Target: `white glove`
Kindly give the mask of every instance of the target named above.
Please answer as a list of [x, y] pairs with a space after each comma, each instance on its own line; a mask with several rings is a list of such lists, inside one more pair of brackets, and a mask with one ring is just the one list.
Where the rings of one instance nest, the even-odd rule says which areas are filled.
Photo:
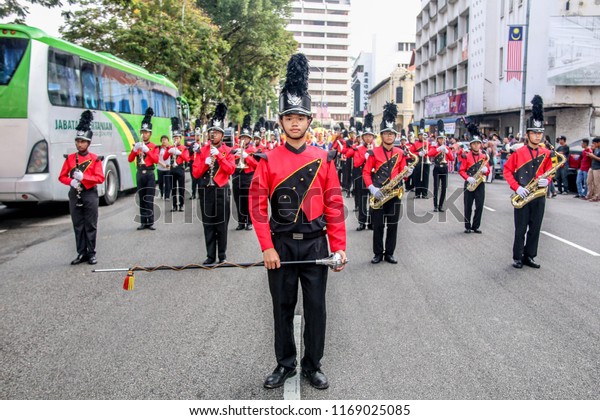
[[144, 153], [148, 153], [150, 150], [148, 146], [144, 144], [142, 146], [142, 150]]
[[489, 170], [488, 170], [487, 166], [484, 166], [482, 169], [482, 174], [488, 174]]
[[408, 169], [407, 176], [411, 176], [413, 174], [414, 170], [414, 169], [415, 168], [411, 167]]
[[207, 157], [205, 160], [205, 164], [207, 165], [211, 165], [213, 161], [214, 160], [210, 157]]
[[365, 152], [365, 160], [368, 160], [370, 156], [371, 155], [367, 152], [366, 154]]
[[419, 150], [419, 156], [422, 157], [425, 155], [425, 152], [421, 150], [420, 152]]
[[136, 152], [138, 152], [142, 147], [142, 143], [140, 142], [138, 142], [134, 144], [134, 146], [133, 150]]
[[194, 143], [193, 147], [193, 151], [195, 152], [199, 152], [198, 151], [200, 148], [201, 147], [199, 143]]
[[242, 155], [242, 149], [237, 149], [235, 153], [234, 152], [234, 156], [239, 157]]
[[248, 153], [244, 151], [242, 152], [242, 156], [244, 159], [248, 157]]
[[370, 185], [368, 188], [370, 192], [375, 198], [380, 200], [384, 198], [384, 195], [379, 188], [375, 187], [374, 185]]
[[472, 185], [474, 185], [476, 183], [476, 179], [473, 177], [468, 177], [467, 180], [468, 183]]
[[76, 179], [72, 179], [70, 185], [71, 187], [76, 189], [80, 186], [80, 182]]
[[444, 145], [437, 147], [437, 149], [436, 149], [438, 153], [442, 153], [440, 152], [446, 153], [447, 151], [446, 146], [442, 146]]
[[172, 147], [169, 149], [169, 153], [172, 155], [181, 155], [182, 152], [176, 147]]
[[211, 156], [217, 156], [219, 153], [218, 149], [216, 147], [212, 147], [211, 146], [210, 151]]
[[521, 186], [520, 185], [516, 191], [516, 192], [520, 197], [524, 199], [529, 195], [529, 191], [525, 188]]
[[549, 182], [547, 178], [540, 178], [538, 181], [538, 187], [544, 188], [548, 186], [549, 184]]
[[73, 170], [72, 178], [79, 181], [83, 180], [83, 173], [79, 170], [75, 170], [74, 172]]

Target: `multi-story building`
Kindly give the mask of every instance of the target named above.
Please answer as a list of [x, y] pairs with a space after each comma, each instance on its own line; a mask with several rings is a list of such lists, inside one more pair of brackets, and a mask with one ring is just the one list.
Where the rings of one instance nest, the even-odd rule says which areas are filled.
[[[423, 9], [417, 18], [415, 114], [433, 124], [440, 118], [451, 124], [459, 117], [466, 115], [476, 120], [484, 132], [496, 132], [501, 135], [518, 134], [523, 83], [522, 63], [527, 60], [526, 91], [526, 107], [530, 108], [530, 99], [537, 93], [544, 99], [546, 132], [552, 140], [558, 135], [566, 135], [569, 141], [600, 134], [600, 85], [600, 74], [596, 70], [600, 62], [600, 6], [594, 2], [562, 2], [538, 0], [433, 0], [422, 2]], [[530, 29], [528, 50], [525, 58], [523, 34], [528, 1], [530, 5]]]
[[333, 121], [348, 121], [351, 115], [350, 90], [350, 65], [349, 46], [350, 0], [293, 0], [292, 5], [292, 14], [287, 28], [294, 36], [299, 45], [299, 51], [305, 54], [310, 61], [311, 71], [309, 82], [309, 89], [312, 99], [313, 118], [328, 125]]
[[352, 90], [352, 115], [356, 117], [362, 117], [368, 107], [369, 91], [371, 90], [370, 86], [372, 86], [372, 54], [367, 52], [361, 52], [355, 61], [352, 70], [351, 88]]
[[414, 103], [413, 99], [414, 83], [414, 69], [403, 65], [398, 65], [391, 73], [388, 77], [375, 86], [369, 93], [369, 111], [374, 115], [374, 124], [378, 129], [383, 117], [383, 111], [384, 105], [388, 102], [392, 102], [396, 103], [398, 110], [398, 114], [396, 122], [399, 129], [406, 129], [414, 117]]

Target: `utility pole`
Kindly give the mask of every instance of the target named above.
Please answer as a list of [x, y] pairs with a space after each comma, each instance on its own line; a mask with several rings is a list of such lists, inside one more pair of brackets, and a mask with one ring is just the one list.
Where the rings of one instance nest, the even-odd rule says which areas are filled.
[[522, 85], [522, 91], [521, 104], [519, 124], [519, 132], [522, 137], [525, 137], [525, 108], [526, 96], [527, 74], [528, 52], [528, 42], [530, 30], [530, 9], [531, 7], [530, 0], [527, 0], [526, 15], [526, 25], [525, 23], [526, 31], [524, 45], [524, 52], [523, 67], [522, 78], [523, 76]]

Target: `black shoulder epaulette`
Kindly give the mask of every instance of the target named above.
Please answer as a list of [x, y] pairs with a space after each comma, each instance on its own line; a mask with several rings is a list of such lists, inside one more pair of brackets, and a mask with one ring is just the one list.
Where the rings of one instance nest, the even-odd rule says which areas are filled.
[[253, 156], [257, 161], [257, 162], [263, 159], [267, 161], [268, 161], [268, 157], [266, 153], [254, 153]]
[[335, 159], [338, 153], [336, 149], [332, 149], [328, 151], [327, 156], [327, 161], [329, 162]]
[[67, 154], [63, 154], [63, 156], [65, 159], [68, 158], [69, 155]]
[[98, 157], [97, 155], [97, 160], [98, 162], [102, 162], [104, 160], [104, 156], [100, 155]]

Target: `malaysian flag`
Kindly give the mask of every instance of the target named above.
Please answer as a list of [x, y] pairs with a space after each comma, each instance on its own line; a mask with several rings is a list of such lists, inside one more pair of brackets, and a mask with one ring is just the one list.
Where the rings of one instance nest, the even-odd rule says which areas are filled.
[[522, 80], [522, 50], [523, 30], [523, 26], [511, 26], [509, 32], [507, 59], [507, 83], [514, 78], [515, 79]]

